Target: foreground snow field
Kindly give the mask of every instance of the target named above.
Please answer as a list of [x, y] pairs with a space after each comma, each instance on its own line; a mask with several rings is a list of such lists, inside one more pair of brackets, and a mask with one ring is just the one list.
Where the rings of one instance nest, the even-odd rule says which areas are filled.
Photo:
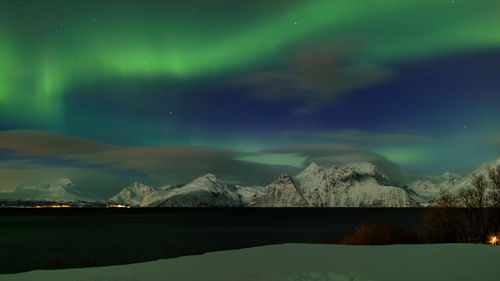
[[174, 281], [200, 280], [207, 281], [252, 281], [311, 280], [359, 281], [450, 280], [500, 280], [500, 247], [485, 245], [461, 244], [411, 245], [369, 246], [326, 245], [314, 244], [283, 244], [209, 253], [203, 255], [191, 256], [135, 264], [105, 267], [48, 271], [43, 270], [17, 274], [0, 275], [0, 281], [159, 281], [163, 280]]

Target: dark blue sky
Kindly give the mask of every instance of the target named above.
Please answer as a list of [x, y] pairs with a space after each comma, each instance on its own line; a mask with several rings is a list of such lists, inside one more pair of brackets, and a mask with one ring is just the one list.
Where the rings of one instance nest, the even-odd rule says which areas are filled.
[[[414, 172], [437, 174], [446, 171], [467, 173], [476, 166], [499, 157], [500, 83], [500, 35], [499, 4], [491, 1], [422, 1], [418, 4], [402, 1], [370, 1], [354, 4], [349, 1], [255, 1], [251, 4], [220, 0], [215, 6], [196, 0], [174, 3], [159, 1], [124, 1], [120, 7], [95, 1], [75, 1], [70, 5], [64, 1], [34, 1], [3, 1], [0, 7], [0, 132], [4, 139], [0, 141], [0, 175], [9, 176], [10, 187], [29, 177], [32, 182], [68, 175], [84, 180], [92, 174], [106, 182], [116, 181], [118, 175], [127, 181], [136, 178], [159, 183], [177, 179], [166, 168], [174, 158], [181, 163], [176, 173], [187, 178], [197, 173], [218, 171], [235, 181], [247, 167], [256, 173], [271, 166], [279, 170], [302, 168], [315, 157], [322, 155], [337, 164], [359, 161], [387, 161]], [[190, 162], [205, 157], [203, 164]], [[222, 165], [240, 167], [232, 170]]]

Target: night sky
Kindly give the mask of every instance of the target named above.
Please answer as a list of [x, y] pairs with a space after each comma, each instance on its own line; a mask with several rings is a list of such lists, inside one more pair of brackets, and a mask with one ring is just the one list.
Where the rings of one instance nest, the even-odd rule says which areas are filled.
[[107, 195], [135, 180], [154, 185], [182, 183], [203, 173], [212, 172], [232, 183], [263, 184], [283, 172], [295, 173], [312, 161], [325, 165], [372, 161], [394, 177], [401, 175], [400, 168], [411, 173], [439, 174], [446, 171], [468, 174], [475, 166], [499, 157], [500, 139], [500, 1], [463, 0], [269, 1], [206, 1], [196, 0], [174, 1], [53, 1], [3, 0], [0, 6], [0, 190], [23, 184], [44, 183], [62, 177], [70, 177], [79, 185]]

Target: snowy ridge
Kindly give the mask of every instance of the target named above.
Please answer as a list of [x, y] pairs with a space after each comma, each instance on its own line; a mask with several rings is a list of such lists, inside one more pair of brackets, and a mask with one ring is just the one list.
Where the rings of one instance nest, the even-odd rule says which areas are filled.
[[458, 193], [459, 190], [463, 188], [471, 188], [472, 186], [472, 180], [474, 175], [481, 176], [481, 175], [488, 179], [488, 169], [491, 167], [495, 167], [500, 166], [500, 158], [499, 158], [491, 162], [483, 164], [477, 168], [472, 172], [466, 176], [453, 188], [451, 188], [452, 193]]
[[415, 192], [418, 196], [413, 196], [415, 200], [423, 202], [431, 202], [437, 198], [438, 198], [441, 190], [449, 191], [453, 195], [457, 195], [461, 189], [465, 189], [472, 188], [472, 181], [473, 175], [482, 175], [488, 178], [488, 167], [495, 167], [500, 165], [500, 157], [492, 162], [483, 164], [467, 175], [463, 177], [459, 175], [451, 173], [445, 173], [439, 176], [427, 176], [423, 179], [415, 181], [409, 184], [408, 187]]
[[257, 197], [264, 193], [264, 188], [266, 187], [260, 186], [238, 186], [237, 184], [236, 189], [236, 193], [240, 196], [241, 204], [244, 206], [250, 205], [249, 204], [253, 198]]
[[240, 206], [240, 198], [235, 188], [231, 187], [222, 181], [218, 180], [216, 176], [212, 174], [207, 174], [197, 178], [186, 185], [179, 188], [174, 188], [161, 191], [152, 194], [143, 201], [139, 206], [148, 207], [212, 207], [235, 206]]
[[341, 167], [334, 166], [329, 169], [320, 168], [315, 163], [311, 163], [305, 170], [296, 177], [298, 184], [310, 206], [319, 207], [413, 207], [418, 205], [403, 188], [391, 186], [388, 177], [381, 173], [373, 164], [367, 163], [362, 163]]
[[309, 206], [309, 204], [302, 194], [302, 190], [298, 189], [293, 180], [290, 176], [286, 174], [282, 174], [272, 183], [265, 188], [262, 194], [253, 198], [249, 203], [249, 207], [305, 207]]
[[61, 178], [47, 184], [39, 185], [34, 185], [20, 186], [9, 192], [0, 192], [0, 199], [20, 200], [19, 199], [25, 200], [44, 201], [59, 201], [63, 202], [76, 201], [82, 201], [89, 200], [88, 196], [76, 188], [71, 179], [67, 178]]
[[[199, 207], [206, 206], [211, 207], [234, 206], [265, 207], [414, 207], [421, 205], [427, 205], [438, 197], [441, 189], [448, 190], [454, 195], [462, 188], [471, 186], [472, 174], [465, 177], [450, 173], [445, 173], [439, 176], [425, 176], [406, 185], [395, 184], [372, 163], [355, 163], [345, 166], [320, 167], [315, 162], [311, 164], [294, 178], [284, 173], [278, 177], [270, 184], [266, 186], [230, 186], [212, 174], [206, 174], [195, 179], [188, 184], [174, 187], [168, 186], [156, 189], [137, 183], [123, 190], [112, 198], [121, 203], [144, 207]], [[487, 175], [487, 167], [499, 165], [500, 159], [491, 163], [483, 165], [472, 173], [479, 175]]]
[[147, 186], [143, 184], [138, 182], [134, 182], [133, 184], [127, 187], [122, 190], [116, 195], [109, 199], [109, 201], [114, 202], [120, 204], [124, 204], [133, 206], [137, 206], [141, 204], [141, 203], [147, 196], [156, 191], [156, 189], [150, 186]]
[[433, 200], [439, 196], [441, 190], [454, 190], [457, 186], [462, 185], [463, 179], [460, 175], [449, 173], [445, 173], [439, 176], [428, 176], [423, 179], [415, 181], [410, 183], [408, 187], [417, 194], [411, 197], [420, 202], [428, 201]]
[[[240, 206], [259, 207], [400, 207], [429, 206], [439, 195], [441, 190], [447, 190], [453, 195], [457, 195], [460, 189], [472, 187], [472, 175], [488, 176], [488, 168], [500, 165], [500, 158], [490, 163], [483, 164], [468, 175], [463, 177], [457, 174], [447, 173], [437, 176], [424, 176], [407, 184], [394, 183], [372, 163], [355, 163], [345, 166], [320, 167], [313, 162], [299, 174], [294, 177], [283, 173], [267, 186], [252, 186], [230, 185], [210, 173], [199, 177], [185, 185], [154, 187], [135, 182], [106, 201], [133, 206], [144, 207], [234, 207]], [[69, 178], [61, 178], [47, 184], [20, 186], [12, 190], [0, 192], [0, 200], [53, 201], [63, 202], [78, 201], [95, 201], [95, 197], [78, 189]]]
[[261, 207], [413, 207], [418, 205], [403, 188], [390, 185], [390, 180], [371, 163], [359, 163], [343, 167], [334, 166], [328, 169], [320, 167], [312, 162], [304, 171], [294, 178], [285, 173], [278, 177], [270, 184], [264, 187], [258, 186], [231, 186], [219, 179], [213, 174], [207, 174], [199, 177], [184, 186], [172, 187], [157, 189], [137, 183], [135, 183], [112, 198], [112, 200], [121, 203], [144, 207], [220, 207], [227, 206], [234, 207], [238, 206]]

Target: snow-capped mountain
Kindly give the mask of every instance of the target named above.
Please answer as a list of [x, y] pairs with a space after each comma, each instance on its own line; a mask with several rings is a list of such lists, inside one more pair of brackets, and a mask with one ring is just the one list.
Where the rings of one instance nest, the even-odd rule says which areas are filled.
[[109, 201], [118, 203], [119, 204], [124, 204], [129, 205], [136, 206], [140, 205], [143, 200], [149, 195], [157, 190], [155, 188], [143, 184], [138, 182], [134, 182], [133, 184], [123, 189], [116, 195], [109, 199]]
[[431, 201], [435, 199], [439, 196], [441, 190], [447, 190], [451, 191], [461, 185], [464, 179], [459, 175], [446, 172], [439, 176], [427, 176], [422, 179], [411, 182], [407, 187], [415, 193], [410, 193], [411, 197], [418, 202]]
[[293, 180], [290, 176], [286, 174], [282, 174], [272, 183], [270, 185], [266, 186], [263, 192], [257, 196], [253, 197], [249, 202], [248, 206], [253, 207], [305, 207], [310, 206], [308, 202], [304, 197], [301, 190], [296, 186]]
[[459, 190], [463, 188], [471, 188], [472, 186], [472, 180], [474, 175], [479, 176], [484, 176], [488, 181], [488, 176], [489, 168], [493, 168], [499, 166], [500, 166], [500, 158], [497, 158], [497, 159], [491, 162], [487, 163], [481, 165], [469, 174], [464, 177], [452, 190], [453, 193], [458, 193]]
[[61, 178], [50, 183], [42, 185], [32, 185], [20, 186], [9, 192], [0, 192], [0, 199], [21, 200], [51, 201], [91, 201], [88, 194], [82, 192], [76, 188], [71, 179], [67, 178]]
[[146, 196], [144, 198], [138, 205], [137, 203], [138, 206], [143, 207], [153, 206], [153, 204], [154, 202], [162, 200], [162, 198], [167, 198], [168, 192], [169, 190], [173, 188], [174, 187], [168, 187], [170, 188], [160, 189], [155, 190]]
[[305, 170], [296, 177], [297, 182], [310, 206], [319, 207], [413, 207], [418, 205], [403, 188], [390, 185], [390, 180], [373, 165], [369, 163], [362, 163], [341, 167], [334, 166], [328, 169], [322, 168], [312, 162]]
[[499, 158], [492, 162], [483, 164], [467, 175], [463, 177], [459, 175], [450, 173], [445, 173], [439, 176], [427, 176], [422, 179], [410, 183], [408, 187], [416, 193], [416, 195], [411, 197], [420, 202], [431, 202], [439, 197], [440, 191], [443, 190], [449, 191], [453, 195], [457, 195], [461, 189], [465, 189], [472, 188], [472, 181], [473, 175], [483, 175], [488, 180], [488, 169], [491, 167], [495, 167], [500, 165], [500, 158]]
[[220, 180], [213, 174], [207, 174], [197, 178], [188, 184], [181, 187], [158, 191], [147, 196], [140, 205], [144, 207], [233, 207], [240, 206], [240, 197], [236, 191], [236, 188], [232, 187]]
[[249, 205], [250, 201], [254, 198], [261, 195], [264, 191], [265, 187], [261, 186], [241, 186], [237, 185], [236, 188], [236, 193], [239, 195], [240, 199], [242, 205], [245, 206]]
[[344, 167], [334, 166], [328, 169], [320, 167], [312, 162], [304, 171], [294, 178], [286, 174], [282, 174], [270, 184], [264, 187], [258, 186], [230, 186], [212, 174], [207, 174], [196, 179], [184, 186], [170, 187], [159, 189], [136, 183], [124, 189], [110, 200], [116, 202], [144, 207], [211, 207], [234, 206], [265, 207], [409, 207], [418, 206], [405, 189], [391, 185], [389, 178], [373, 165], [369, 163], [359, 163]]

